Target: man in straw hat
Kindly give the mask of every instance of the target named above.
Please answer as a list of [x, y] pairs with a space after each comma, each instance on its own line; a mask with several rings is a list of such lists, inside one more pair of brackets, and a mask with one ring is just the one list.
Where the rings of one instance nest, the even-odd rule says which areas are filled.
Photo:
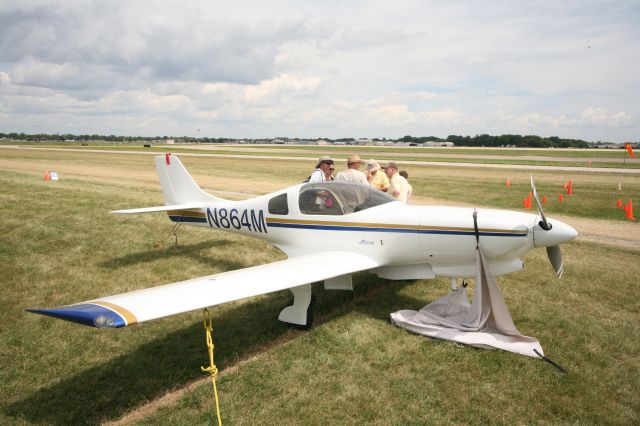
[[361, 159], [357, 154], [351, 154], [347, 160], [347, 169], [338, 173], [336, 180], [343, 180], [368, 185], [367, 179], [364, 173], [360, 171]]
[[326, 176], [334, 162], [332, 158], [326, 155], [319, 158], [315, 169], [308, 179], [308, 182], [320, 182], [326, 180]]
[[377, 160], [372, 159], [367, 161], [365, 173], [371, 187], [378, 189], [384, 192], [387, 192], [389, 185], [389, 181], [385, 173], [380, 171], [381, 167]]

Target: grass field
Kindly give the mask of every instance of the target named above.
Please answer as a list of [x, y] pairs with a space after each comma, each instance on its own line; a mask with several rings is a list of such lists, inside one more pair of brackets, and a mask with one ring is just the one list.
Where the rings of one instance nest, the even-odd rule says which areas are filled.
[[[355, 275], [355, 295], [313, 288], [317, 299], [315, 327], [306, 333], [290, 329], [276, 320], [279, 310], [290, 301], [287, 290], [213, 308], [214, 334], [224, 424], [532, 424], [638, 424], [640, 420], [640, 332], [636, 329], [640, 316], [636, 279], [640, 274], [640, 225], [626, 222], [614, 205], [616, 197], [640, 199], [640, 177], [545, 171], [536, 176], [539, 192], [555, 199], [565, 180], [572, 179], [576, 193], [567, 203], [550, 202], [545, 211], [591, 224], [625, 233], [598, 244], [581, 238], [563, 247], [566, 267], [564, 280], [556, 280], [543, 249], [527, 254], [525, 271], [498, 279], [515, 322], [522, 333], [539, 339], [548, 356], [570, 371], [564, 376], [544, 362], [504, 352], [481, 350], [416, 336], [389, 324], [389, 313], [399, 309], [417, 309], [447, 292], [447, 280], [392, 282], [364, 273]], [[118, 330], [96, 330], [25, 313], [24, 308], [57, 306], [131, 290], [282, 259], [285, 255], [260, 241], [214, 231], [180, 228], [177, 248], [166, 238], [171, 225], [162, 214], [124, 217], [107, 214], [112, 209], [162, 204], [162, 199], [150, 155], [71, 153], [3, 149], [0, 161], [0, 208], [2, 212], [0, 251], [2, 286], [0, 336], [0, 424], [96, 424], [125, 417], [124, 424], [205, 424], [213, 422], [211, 387], [199, 367], [208, 363], [200, 312], [193, 312]], [[409, 168], [416, 200], [518, 209], [528, 190], [528, 172], [510, 172], [512, 188], [504, 188], [504, 171]], [[302, 181], [309, 173], [309, 161], [293, 161], [183, 157], [184, 163], [203, 187], [236, 198], [269, 191]], [[63, 179], [58, 182], [43, 182], [42, 171], [57, 170]], [[616, 237], [633, 239], [635, 245], [618, 246]], [[144, 405], [168, 394], [165, 404]], [[624, 191], [615, 191], [620, 179]], [[157, 240], [169, 242], [156, 248]]]

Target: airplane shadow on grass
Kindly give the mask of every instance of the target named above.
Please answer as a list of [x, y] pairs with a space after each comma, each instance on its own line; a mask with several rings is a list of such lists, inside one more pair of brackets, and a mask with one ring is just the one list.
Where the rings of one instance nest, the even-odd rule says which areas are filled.
[[[74, 424], [93, 424], [119, 418], [136, 407], [199, 378], [206, 377], [199, 367], [208, 364], [202, 322], [197, 323], [141, 346], [136, 350], [62, 380], [54, 385], [39, 390], [30, 396], [7, 407], [6, 412], [9, 416], [33, 422], [61, 425]], [[214, 330], [214, 340], [216, 347], [216, 364], [221, 371], [287, 332], [289, 327], [276, 319], [280, 309], [291, 302], [291, 293], [287, 290], [268, 295], [258, 302], [240, 304], [222, 313], [213, 310]], [[401, 308], [418, 309], [425, 304], [425, 300], [417, 300], [396, 294], [400, 289], [414, 281], [390, 282], [366, 273], [354, 276], [355, 292], [325, 291], [321, 284], [314, 285], [316, 326], [352, 311], [356, 311], [377, 319], [389, 321], [389, 313]]]
[[[142, 263], [150, 262], [165, 259], [169, 256], [187, 257], [209, 266], [211, 265], [212, 261], [221, 262], [225, 262], [225, 259], [217, 259], [211, 256], [211, 252], [205, 251], [214, 248], [228, 248], [239, 244], [231, 240], [222, 239], [220, 240], [209, 240], [194, 244], [180, 244], [176, 247], [172, 243], [163, 248], [155, 248], [150, 250], [133, 253], [120, 257], [110, 259], [101, 263], [102, 267], [110, 269], [116, 269]], [[227, 270], [243, 268], [251, 265], [240, 264], [232, 262], [227, 262], [228, 264], [221, 263]]]

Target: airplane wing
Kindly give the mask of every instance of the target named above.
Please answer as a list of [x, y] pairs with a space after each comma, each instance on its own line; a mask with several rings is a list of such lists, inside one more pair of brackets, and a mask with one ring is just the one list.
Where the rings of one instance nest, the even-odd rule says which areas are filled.
[[336, 251], [311, 254], [263, 265], [232, 271], [98, 299], [53, 309], [29, 309], [28, 311], [82, 324], [102, 328], [116, 328], [250, 297], [286, 289], [380, 266], [378, 262], [366, 256], [349, 252]]

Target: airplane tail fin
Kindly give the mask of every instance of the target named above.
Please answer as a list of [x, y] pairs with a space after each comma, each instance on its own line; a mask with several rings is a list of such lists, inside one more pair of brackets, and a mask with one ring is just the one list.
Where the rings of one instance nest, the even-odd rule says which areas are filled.
[[205, 203], [209, 202], [223, 201], [223, 199], [214, 196], [207, 193], [201, 189], [188, 172], [178, 157], [170, 154], [159, 156], [155, 156], [155, 162], [163, 192], [164, 200], [166, 205], [176, 205], [190, 203]]

